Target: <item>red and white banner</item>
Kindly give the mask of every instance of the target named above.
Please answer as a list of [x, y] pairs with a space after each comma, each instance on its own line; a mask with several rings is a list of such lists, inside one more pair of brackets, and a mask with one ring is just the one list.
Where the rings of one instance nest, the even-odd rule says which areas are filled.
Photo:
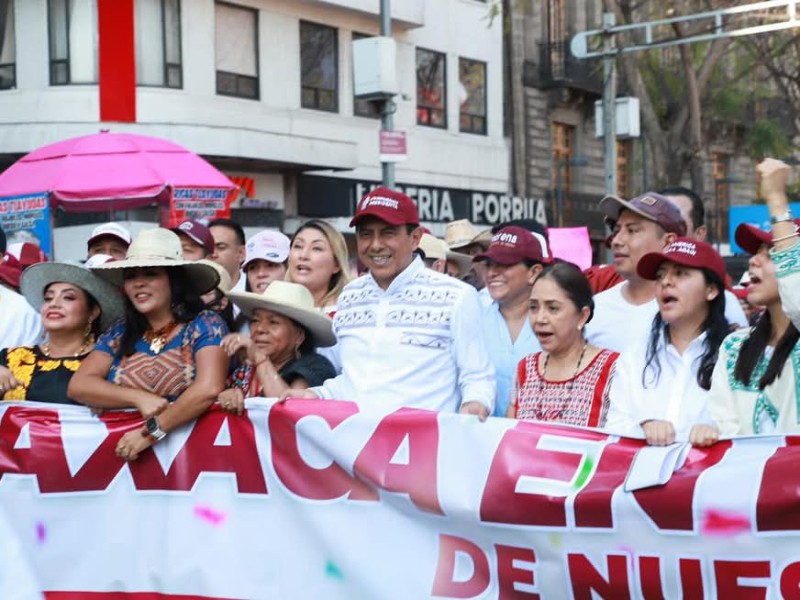
[[589, 430], [494, 419], [482, 423], [464, 416], [405, 409], [390, 414], [362, 413], [353, 402], [291, 401], [281, 404], [252, 400], [244, 417], [231, 416], [214, 409], [128, 464], [114, 455], [118, 438], [142, 422], [134, 413], [112, 413], [95, 418], [84, 408], [7, 402], [0, 409], [0, 503], [48, 599], [117, 598], [299, 598], [512, 598], [516, 599], [665, 598], [800, 598], [800, 438], [779, 436], [723, 441], [706, 451], [693, 450], [665, 485], [626, 493], [623, 485], [642, 443]]

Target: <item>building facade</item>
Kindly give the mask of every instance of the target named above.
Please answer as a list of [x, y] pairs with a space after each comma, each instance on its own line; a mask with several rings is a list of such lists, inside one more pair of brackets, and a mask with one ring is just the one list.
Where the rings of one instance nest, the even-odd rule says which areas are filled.
[[[603, 8], [602, 0], [544, 0], [533, 2], [516, 2], [504, 0], [508, 16], [506, 53], [509, 75], [506, 89], [508, 129], [514, 133], [511, 146], [512, 188], [515, 195], [547, 198], [548, 222], [567, 226], [588, 225], [596, 259], [602, 260], [606, 230], [596, 204], [605, 193], [603, 139], [596, 137], [595, 103], [602, 98], [603, 74], [601, 61], [594, 59], [576, 59], [569, 50], [570, 41], [576, 33], [601, 28]], [[733, 134], [706, 148], [704, 195], [709, 230], [714, 240], [721, 238], [723, 252], [727, 246], [727, 212], [730, 205], [751, 203], [756, 193], [753, 160], [741, 152], [741, 137]], [[650, 158], [642, 137], [617, 139], [617, 194], [628, 198], [655, 187]], [[618, 68], [618, 96], [627, 95], [625, 82]], [[689, 185], [687, 172], [683, 185]]]
[[[234, 206], [234, 216], [250, 228], [292, 226], [306, 217], [323, 217], [345, 228], [359, 194], [380, 181], [378, 106], [353, 97], [351, 42], [361, 36], [379, 35], [379, 1], [360, 0], [0, 0], [0, 170], [37, 147], [66, 138], [94, 133], [103, 128], [170, 139], [203, 156], [242, 185], [243, 193]], [[394, 129], [407, 131], [408, 157], [396, 167], [396, 183], [416, 199], [424, 219], [436, 233], [450, 219], [464, 217], [486, 224], [542, 212], [542, 204], [509, 195], [509, 155], [503, 121], [503, 37], [501, 21], [487, 24], [487, 3], [477, 0], [395, 0], [392, 4], [392, 33], [397, 45], [397, 71], [400, 93], [395, 99]], [[138, 224], [155, 221], [155, 211], [141, 210], [134, 214], [56, 215], [55, 255], [71, 259], [82, 252], [81, 242], [92, 223], [112, 217]], [[103, 121], [102, 88], [107, 82], [99, 74], [127, 72], [136, 77], [132, 117], [116, 122]], [[109, 53], [102, 41], [127, 27], [133, 29], [134, 53]], [[102, 12], [111, 1], [125, 17], [109, 23]]]

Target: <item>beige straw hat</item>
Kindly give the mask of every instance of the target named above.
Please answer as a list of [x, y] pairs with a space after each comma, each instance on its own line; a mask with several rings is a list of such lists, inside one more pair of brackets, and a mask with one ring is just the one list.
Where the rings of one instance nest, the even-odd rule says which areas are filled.
[[445, 241], [451, 250], [456, 250], [475, 243], [481, 244], [483, 246], [488, 246], [488, 241], [484, 242], [484, 239], [479, 239], [482, 233], [467, 219], [460, 219], [447, 224], [445, 231]]
[[246, 314], [251, 315], [257, 309], [269, 310], [293, 320], [306, 329], [316, 347], [332, 346], [337, 342], [332, 329], [332, 319], [315, 307], [313, 297], [308, 289], [303, 285], [280, 280], [276, 280], [270, 283], [262, 294], [251, 292], [231, 292], [226, 295]]
[[218, 285], [220, 277], [217, 271], [206, 262], [184, 260], [180, 239], [174, 232], [163, 228], [144, 229], [136, 236], [128, 249], [125, 259], [118, 261], [112, 261], [93, 267], [94, 272], [118, 286], [123, 286], [123, 269], [130, 268], [151, 267], [182, 268], [186, 271], [189, 282], [193, 287], [196, 293], [203, 294], [213, 289]]

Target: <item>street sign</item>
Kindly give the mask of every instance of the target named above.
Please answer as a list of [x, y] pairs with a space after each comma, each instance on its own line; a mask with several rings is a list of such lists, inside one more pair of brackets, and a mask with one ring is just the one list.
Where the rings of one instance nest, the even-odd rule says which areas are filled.
[[380, 162], [398, 162], [406, 160], [407, 154], [406, 131], [384, 130], [380, 131], [379, 146]]

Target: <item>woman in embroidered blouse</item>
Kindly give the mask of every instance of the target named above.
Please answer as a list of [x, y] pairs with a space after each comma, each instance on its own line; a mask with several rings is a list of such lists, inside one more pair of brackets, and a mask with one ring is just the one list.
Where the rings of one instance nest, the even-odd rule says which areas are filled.
[[93, 350], [96, 336], [124, 313], [123, 301], [118, 289], [79, 264], [46, 262], [33, 265], [23, 273], [20, 284], [22, 293], [35, 309], [39, 310], [46, 336], [44, 342], [38, 345], [9, 348], [0, 351], [0, 390], [3, 400], [31, 400], [56, 403], [75, 404], [67, 395], [67, 387], [71, 377], [86, 356]]
[[640, 259], [636, 269], [641, 278], [657, 281], [656, 298], [659, 310], [653, 320], [650, 334], [647, 339], [625, 350], [617, 363], [617, 370], [611, 389], [611, 404], [605, 429], [610, 433], [645, 438], [650, 445], [669, 445], [677, 439], [685, 441], [690, 438], [693, 426], [711, 423], [708, 407], [708, 391], [720, 344], [730, 330], [725, 315], [724, 281], [726, 276], [725, 263], [711, 245], [691, 238], [678, 238], [661, 253], [648, 253]]
[[761, 175], [761, 192], [767, 202], [773, 224], [771, 233], [743, 223], [737, 228], [735, 238], [738, 245], [750, 254], [748, 299], [752, 304], [767, 307], [754, 328], [737, 330], [724, 340], [713, 374], [709, 405], [716, 427], [699, 427], [693, 442], [702, 446], [710, 445], [721, 436], [800, 432], [798, 401], [800, 397], [800, 338], [800, 314], [797, 288], [800, 283], [800, 248], [797, 237], [800, 219], [793, 219], [786, 200], [785, 189], [788, 167], [778, 161], [768, 159], [757, 167]]
[[228, 358], [219, 345], [228, 329], [219, 314], [205, 310], [200, 296], [218, 285], [219, 277], [213, 267], [203, 263], [184, 260], [179, 238], [170, 230], [157, 228], [142, 231], [132, 243], [125, 260], [106, 263], [95, 268], [95, 272], [123, 287], [126, 299], [126, 316], [99, 339], [94, 352], [87, 357], [70, 383], [69, 395], [81, 403], [100, 409], [136, 408], [146, 420], [141, 428], [127, 433], [118, 441], [117, 454], [127, 460], [135, 460], [141, 452], [161, 439], [169, 432], [201, 415], [213, 402], [224, 387]]
[[321, 311], [331, 316], [335, 313], [338, 297], [345, 285], [350, 282], [348, 252], [345, 240], [341, 233], [324, 221], [312, 220], [303, 224], [292, 237], [288, 261], [287, 281], [302, 284], [311, 292], [316, 307]]
[[235, 334], [227, 335], [222, 345], [229, 355], [239, 355], [243, 365], [236, 369], [229, 380], [227, 389], [219, 395], [219, 402], [224, 410], [237, 414], [243, 414], [245, 398], [262, 396], [267, 397], [279, 397], [287, 388], [302, 389], [319, 385], [337, 374], [329, 360], [315, 352], [315, 347], [328, 347], [335, 343], [331, 319], [316, 308], [311, 293], [302, 285], [284, 281], [275, 281], [261, 294], [246, 292], [231, 292], [228, 296], [250, 320], [251, 337]]
[[560, 261], [545, 267], [537, 278], [531, 290], [529, 317], [542, 351], [528, 355], [518, 364], [512, 399], [507, 412], [507, 417], [536, 421], [541, 421], [591, 427], [601, 427], [605, 422], [608, 405], [608, 390], [618, 353], [591, 345], [584, 339], [583, 328], [593, 315], [592, 292], [588, 281], [579, 268], [571, 263]]

